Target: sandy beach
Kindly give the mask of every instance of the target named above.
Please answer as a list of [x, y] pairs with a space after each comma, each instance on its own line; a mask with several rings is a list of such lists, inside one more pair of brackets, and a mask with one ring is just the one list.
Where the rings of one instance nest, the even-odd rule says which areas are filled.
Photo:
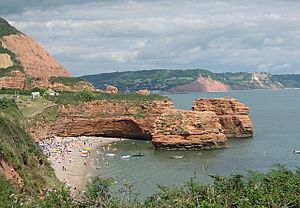
[[[94, 176], [95, 172], [95, 167], [91, 164], [97, 159], [93, 157], [93, 153], [104, 154], [108, 152], [114, 152], [114, 150], [109, 147], [111, 143], [117, 142], [121, 139], [117, 138], [89, 137], [81, 136], [83, 137], [56, 137], [41, 141], [39, 145], [48, 159], [51, 163], [57, 177], [68, 186], [73, 194], [77, 192], [82, 191], [90, 177]], [[90, 152], [87, 157], [81, 157], [80, 150], [84, 148], [88, 148]]]

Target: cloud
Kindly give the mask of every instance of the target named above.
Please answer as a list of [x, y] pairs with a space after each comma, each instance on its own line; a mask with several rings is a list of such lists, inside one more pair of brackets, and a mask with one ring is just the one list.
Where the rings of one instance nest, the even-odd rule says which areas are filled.
[[21, 1], [5, 1], [0, 2], [0, 8], [7, 8], [5, 16], [13, 25], [34, 38], [69, 69], [73, 75], [91, 74], [112, 71], [133, 70], [157, 68], [207, 68], [213, 71], [221, 72], [226, 71], [257, 71], [261, 70], [273, 73], [300, 73], [300, 58], [300, 15], [299, 11], [300, 5], [299, 1], [269, 0], [262, 1], [254, 0], [246, 3], [236, 0], [221, 1], [195, 0], [129, 1], [124, 0], [108, 1], [79, 0], [49, 1], [39, 1], [29, 0], [26, 4]]

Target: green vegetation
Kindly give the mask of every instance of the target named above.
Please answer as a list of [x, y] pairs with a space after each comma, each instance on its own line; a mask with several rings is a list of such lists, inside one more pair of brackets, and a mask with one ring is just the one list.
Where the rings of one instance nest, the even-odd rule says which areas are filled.
[[145, 113], [143, 109], [141, 108], [139, 108], [134, 116], [136, 119], [140, 119], [145, 117]]
[[205, 77], [209, 76], [213, 78], [216, 76], [212, 72], [202, 69], [180, 70], [154, 69], [156, 70], [148, 70], [134, 71], [120, 72], [106, 73], [95, 75], [87, 75], [82, 77], [92, 83], [96, 87], [100, 89], [106, 88], [107, 83], [117, 87], [120, 91], [124, 92], [129, 91], [133, 92], [141, 89], [158, 90], [166, 90], [173, 87], [180, 85], [187, 84], [197, 79], [200, 74]]
[[5, 176], [0, 175], [0, 207], [19, 207], [19, 204], [21, 203], [21, 199], [17, 194], [16, 196], [17, 190], [17, 189], [8, 182], [4, 177]]
[[2, 38], [4, 36], [13, 34], [17, 34], [22, 33], [8, 23], [6, 20], [0, 17], [0, 38]]
[[40, 88], [24, 89], [11, 89], [1, 88], [0, 91], [0, 95], [11, 95], [11, 96], [16, 94], [16, 93], [20, 95], [26, 96], [27, 94], [27, 96], [31, 95], [32, 92], [40, 92], [41, 96], [42, 94], [43, 96], [46, 91], [46, 89]]
[[4, 159], [5, 161], [16, 169], [24, 181], [24, 189], [25, 193], [32, 195], [37, 195], [40, 190], [57, 186], [60, 184], [55, 177], [52, 169], [49, 163], [40, 150], [37, 145], [27, 133], [23, 126], [25, 122], [24, 118], [21, 112], [14, 101], [3, 97], [0, 101], [0, 135], [1, 139], [0, 148], [0, 157]]
[[252, 73], [243, 72], [239, 72], [235, 73], [228, 72], [226, 73], [219, 73], [218, 75], [223, 81], [225, 83], [231, 86], [232, 89], [254, 89], [257, 87], [250, 82], [251, 81]]
[[[228, 178], [217, 176], [210, 176], [214, 178], [214, 183], [209, 185], [203, 185], [198, 182], [194, 176], [181, 187], [168, 187], [159, 185], [159, 191], [143, 200], [138, 200], [138, 195], [133, 192], [131, 184], [124, 184], [124, 187], [116, 192], [110, 191], [113, 184], [112, 179], [102, 179], [98, 177], [93, 178], [87, 185], [84, 193], [72, 199], [65, 190], [48, 193], [43, 201], [38, 200], [33, 203], [28, 204], [28, 207], [67, 207], [82, 208], [95, 207], [108, 208], [112, 207], [117, 208], [156, 208], [169, 207], [176, 208], [195, 207], [234, 208], [261, 208], [278, 207], [295, 208], [300, 207], [300, 200], [299, 196], [300, 186], [300, 169], [292, 171], [282, 166], [278, 166], [277, 168], [266, 173], [261, 173], [254, 171], [250, 171], [248, 176], [234, 175]], [[7, 198], [8, 203], [12, 203], [10, 198]], [[0, 180], [0, 185], [4, 184]]]
[[81, 82], [87, 82], [87, 81], [79, 77], [55, 77], [53, 76], [49, 78], [50, 83], [51, 82], [54, 82], [61, 83], [68, 86], [73, 86]]
[[284, 74], [282, 75], [273, 75], [272, 78], [273, 81], [280, 82], [284, 87], [289, 88], [300, 88], [300, 74]]
[[83, 102], [95, 100], [106, 100], [114, 102], [118, 102], [124, 100], [126, 100], [128, 104], [136, 104], [140, 103], [144, 101], [163, 100], [168, 100], [169, 98], [163, 96], [152, 94], [147, 96], [138, 94], [137, 93], [119, 94], [111, 94], [100, 92], [78, 91], [80, 92], [61, 92], [60, 95], [56, 96], [48, 96], [47, 99], [54, 102], [54, 103], [61, 104], [78, 104], [78, 102]]
[[48, 100], [41, 97], [38, 98], [34, 100], [31, 100], [31, 96], [21, 96], [19, 100], [18, 98], [16, 101], [19, 108], [25, 118], [28, 119], [33, 118], [39, 114], [48, 114], [52, 115], [53, 114], [58, 114], [54, 112], [48, 112], [51, 106], [53, 109], [55, 104]]

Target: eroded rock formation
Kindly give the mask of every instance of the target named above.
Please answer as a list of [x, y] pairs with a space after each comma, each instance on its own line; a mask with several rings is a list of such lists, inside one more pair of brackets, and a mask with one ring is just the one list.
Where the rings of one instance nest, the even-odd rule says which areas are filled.
[[248, 116], [249, 109], [243, 104], [234, 99], [223, 99], [198, 99], [194, 101], [193, 110], [180, 110], [176, 109], [170, 100], [145, 101], [139, 104], [132, 105], [126, 101], [120, 102], [103, 100], [87, 102], [80, 105], [72, 106], [74, 105], [59, 106], [57, 110], [59, 114], [58, 120], [49, 122], [39, 121], [34, 128], [28, 130], [35, 139], [41, 139], [53, 136], [106, 136], [145, 139], [150, 139], [156, 148], [171, 149], [188, 149], [211, 148], [217, 148], [227, 146], [227, 140], [226, 136], [230, 137], [234, 136], [241, 137], [253, 135], [251, 121]]
[[118, 88], [116, 87], [111, 85], [107, 85], [106, 89], [106, 93], [117, 94], [118, 92]]
[[215, 112], [219, 119], [225, 134], [228, 137], [251, 137], [253, 134], [252, 123], [249, 117], [249, 108], [244, 104], [235, 99], [229, 98], [201, 98], [193, 100], [192, 110], [197, 111], [203, 112], [210, 111]]

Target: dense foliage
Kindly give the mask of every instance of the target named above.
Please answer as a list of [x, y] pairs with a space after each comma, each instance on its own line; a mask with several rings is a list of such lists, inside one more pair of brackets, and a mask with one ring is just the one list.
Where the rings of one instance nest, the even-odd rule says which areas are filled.
[[8, 23], [6, 20], [0, 17], [0, 38], [6, 35], [17, 34], [21, 32], [19, 31]]
[[16, 104], [13, 100], [2, 98], [0, 101], [0, 135], [1, 139], [0, 146], [0, 157], [4, 159], [5, 161], [16, 169], [22, 178], [24, 182], [24, 191], [28, 194], [36, 195], [41, 190], [45, 188], [54, 187], [58, 185], [59, 183], [55, 177], [52, 169], [49, 163], [40, 150], [37, 145], [27, 133], [23, 126], [24, 125], [24, 121], [22, 113], [19, 110]]
[[79, 83], [80, 82], [85, 82], [87, 81], [79, 77], [57, 77], [53, 76], [49, 78], [50, 83], [51, 82], [54, 82], [61, 83], [68, 86], [73, 86]]
[[79, 102], [79, 101], [83, 102], [87, 101], [98, 100], [120, 101], [126, 100], [126, 102], [130, 104], [134, 104], [139, 103], [145, 101], [162, 100], [166, 100], [169, 98], [155, 94], [151, 94], [147, 96], [142, 95], [135, 93], [121, 94], [123, 93], [117, 94], [112, 94], [100, 92], [78, 91], [80, 92], [61, 92], [60, 95], [56, 96], [49, 96], [46, 98], [58, 104], [71, 104], [69, 103], [75, 104]]
[[93, 178], [87, 185], [85, 191], [80, 195], [75, 198], [71, 198], [65, 190], [53, 192], [49, 192], [43, 201], [35, 201], [30, 207], [67, 207], [86, 208], [91, 207], [108, 208], [112, 207], [117, 208], [146, 208], [164, 207], [181, 208], [189, 207], [191, 208], [198, 207], [209, 208], [213, 207], [218, 208], [246, 208], [289, 207], [300, 208], [300, 199], [299, 195], [300, 187], [300, 169], [292, 171], [282, 166], [278, 166], [277, 168], [266, 173], [262, 173], [250, 171], [248, 176], [236, 175], [227, 178], [216, 176], [212, 176], [214, 179], [214, 183], [210, 185], [201, 185], [194, 177], [187, 181], [184, 186], [171, 188], [163, 186], [159, 186], [160, 191], [144, 199], [138, 199], [138, 196], [132, 192], [132, 186], [125, 184], [124, 187], [116, 192], [111, 192], [112, 179], [102, 179], [98, 177]]

